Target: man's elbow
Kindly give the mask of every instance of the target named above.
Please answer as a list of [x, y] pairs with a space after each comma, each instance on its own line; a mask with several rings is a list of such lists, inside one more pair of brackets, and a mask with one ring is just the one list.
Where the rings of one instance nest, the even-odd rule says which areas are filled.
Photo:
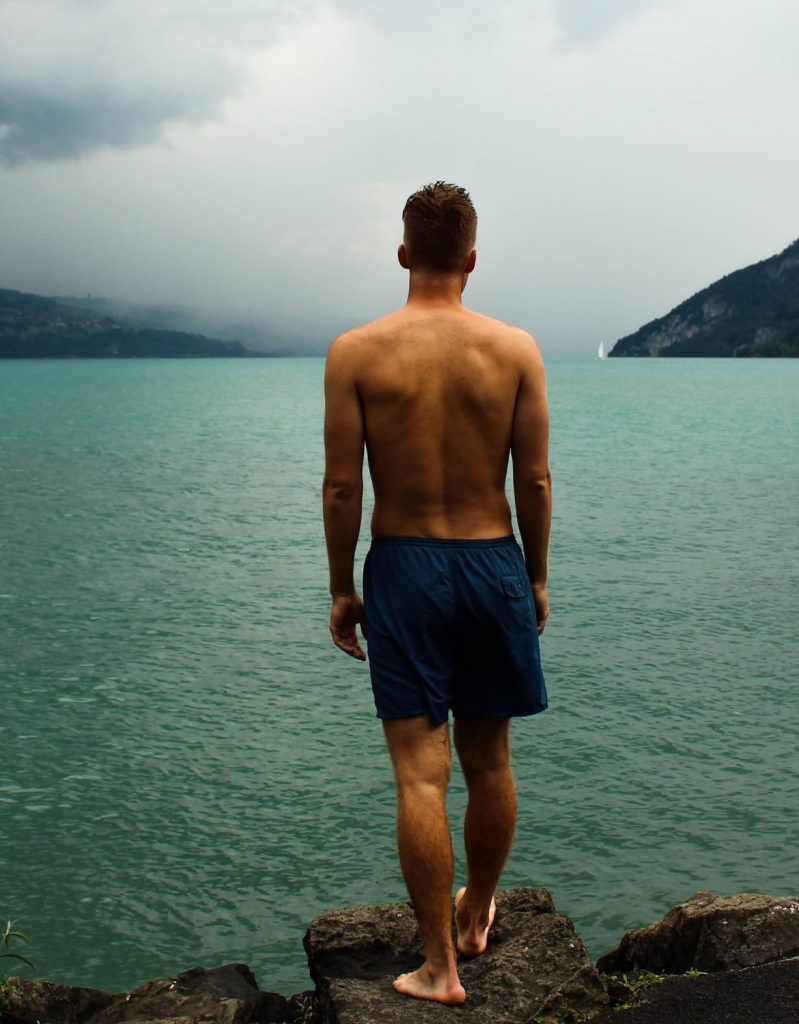
[[345, 503], [360, 499], [363, 489], [362, 479], [339, 476], [326, 475], [323, 482], [323, 498], [326, 503]]
[[552, 477], [550, 467], [548, 466], [543, 469], [532, 469], [528, 471], [517, 471], [514, 475], [514, 485], [516, 490], [522, 493], [531, 494], [536, 494], [545, 493], [551, 491], [552, 483]]

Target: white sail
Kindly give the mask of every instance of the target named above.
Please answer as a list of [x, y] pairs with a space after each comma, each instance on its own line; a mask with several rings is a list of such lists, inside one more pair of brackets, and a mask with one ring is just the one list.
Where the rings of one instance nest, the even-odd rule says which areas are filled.
[[598, 351], [598, 358], [602, 360], [606, 358], [606, 354], [604, 345], [604, 341], [600, 341]]

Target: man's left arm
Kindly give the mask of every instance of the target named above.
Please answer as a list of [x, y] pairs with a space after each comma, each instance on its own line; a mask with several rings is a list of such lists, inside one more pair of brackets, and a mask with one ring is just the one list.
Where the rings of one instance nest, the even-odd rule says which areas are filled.
[[334, 643], [348, 655], [364, 661], [366, 656], [359, 642], [356, 627], [359, 622], [365, 637], [365, 613], [354, 583], [354, 557], [360, 529], [363, 487], [362, 475], [365, 434], [363, 411], [352, 368], [351, 342], [343, 336], [334, 341], [329, 350], [325, 370], [325, 473], [323, 487], [323, 511], [330, 577], [330, 591], [333, 601], [330, 619], [330, 630]]

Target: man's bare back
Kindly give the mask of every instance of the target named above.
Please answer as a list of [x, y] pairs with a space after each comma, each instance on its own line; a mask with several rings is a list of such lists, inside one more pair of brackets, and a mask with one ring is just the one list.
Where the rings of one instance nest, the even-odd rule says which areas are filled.
[[511, 513], [504, 489], [518, 392], [534, 369], [536, 350], [529, 334], [464, 308], [422, 309], [409, 306], [338, 339], [363, 408], [366, 447], [375, 494], [372, 536], [391, 535], [476, 538], [504, 536], [511, 533]]
[[511, 514], [505, 491], [508, 458], [512, 455], [515, 508], [541, 628], [547, 616], [545, 585], [549, 521], [548, 412], [544, 368], [538, 349], [530, 334], [452, 303], [428, 302], [423, 295], [392, 314], [340, 336], [330, 347], [327, 364], [326, 439], [329, 471], [325, 486], [346, 496], [359, 484], [365, 445], [376, 499], [371, 526], [372, 535], [454, 538], [486, 538], [511, 534]]

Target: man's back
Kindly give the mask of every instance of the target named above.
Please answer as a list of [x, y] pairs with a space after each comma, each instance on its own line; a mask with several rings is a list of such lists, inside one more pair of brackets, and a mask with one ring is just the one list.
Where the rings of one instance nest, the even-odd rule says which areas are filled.
[[543, 382], [530, 379], [539, 358], [533, 341], [527, 333], [461, 307], [432, 308], [410, 304], [400, 311], [348, 333], [339, 340], [363, 410], [364, 431], [375, 495], [372, 536], [495, 537], [511, 534], [511, 515], [504, 489], [520, 388], [526, 383], [538, 405], [545, 405]]

